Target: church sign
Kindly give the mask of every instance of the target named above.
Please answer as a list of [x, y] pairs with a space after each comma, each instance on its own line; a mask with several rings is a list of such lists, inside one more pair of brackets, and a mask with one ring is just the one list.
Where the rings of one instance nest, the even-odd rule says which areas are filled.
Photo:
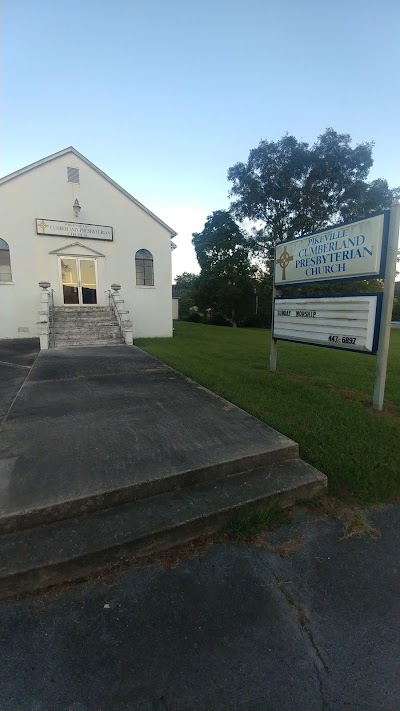
[[37, 234], [66, 237], [76, 237], [82, 239], [91, 239], [113, 241], [113, 228], [109, 226], [88, 224], [72, 222], [49, 220], [50, 219], [36, 218], [36, 230]]
[[[305, 235], [299, 238], [275, 244], [270, 363], [270, 371], [277, 371], [277, 341], [283, 340], [377, 355], [376, 374], [372, 406], [379, 411], [383, 409], [396, 271], [397, 252], [400, 228], [400, 202], [396, 201], [386, 211]], [[334, 295], [307, 295], [305, 288], [301, 297], [285, 296], [285, 287], [349, 280], [374, 279], [383, 279], [383, 292], [374, 294]]]
[[377, 351], [382, 293], [372, 295], [312, 297], [297, 298], [297, 297], [276, 298], [274, 302], [273, 339], [290, 341], [373, 354]]
[[389, 222], [389, 210], [374, 216], [340, 225], [276, 245], [275, 272], [275, 286], [281, 286], [303, 283], [313, 283], [326, 280], [376, 278], [383, 277], [385, 251]]

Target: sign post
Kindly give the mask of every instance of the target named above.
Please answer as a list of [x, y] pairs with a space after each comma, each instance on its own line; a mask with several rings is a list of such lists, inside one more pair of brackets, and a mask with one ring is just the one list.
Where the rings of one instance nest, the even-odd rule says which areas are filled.
[[270, 359], [270, 371], [275, 373], [277, 366], [277, 341], [274, 337], [274, 318], [275, 310], [274, 306], [276, 297], [277, 297], [278, 293], [275, 286], [275, 271], [274, 269], [273, 276], [272, 301], [271, 329], [271, 336]]
[[381, 320], [377, 358], [376, 378], [373, 396], [373, 408], [381, 412], [383, 408], [390, 335], [391, 320], [393, 305], [396, 270], [397, 253], [400, 223], [400, 203], [396, 202], [391, 206], [385, 273], [385, 280], [382, 305]]

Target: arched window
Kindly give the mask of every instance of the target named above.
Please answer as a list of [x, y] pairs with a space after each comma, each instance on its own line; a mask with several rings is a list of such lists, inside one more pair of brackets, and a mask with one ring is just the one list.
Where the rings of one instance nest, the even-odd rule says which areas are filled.
[[11, 282], [12, 280], [11, 268], [10, 253], [9, 247], [6, 241], [0, 238], [0, 282]]
[[154, 279], [153, 256], [147, 249], [142, 249], [137, 251], [135, 256], [136, 272], [136, 286], [154, 286]]

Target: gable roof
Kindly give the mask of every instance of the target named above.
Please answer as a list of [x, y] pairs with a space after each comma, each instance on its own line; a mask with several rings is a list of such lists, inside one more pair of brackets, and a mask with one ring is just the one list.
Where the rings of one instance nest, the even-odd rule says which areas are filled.
[[76, 156], [90, 167], [139, 207], [154, 219], [170, 233], [171, 237], [177, 236], [177, 232], [171, 228], [129, 193], [72, 146], [71, 146], [44, 158], [14, 172], [0, 179], [0, 185], [42, 165], [65, 155], [72, 154]]

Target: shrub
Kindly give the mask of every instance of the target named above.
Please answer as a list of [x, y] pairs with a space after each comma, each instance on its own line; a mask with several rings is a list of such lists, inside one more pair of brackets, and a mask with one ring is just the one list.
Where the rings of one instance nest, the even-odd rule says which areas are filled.
[[265, 315], [261, 314], [254, 315], [247, 317], [239, 322], [239, 327], [248, 328], [266, 328], [270, 319], [267, 319]]
[[223, 326], [230, 327], [232, 326], [232, 324], [224, 315], [220, 313], [216, 313], [211, 316], [209, 321], [207, 322], [211, 325]]
[[394, 303], [392, 317], [392, 321], [400, 321], [400, 299], [399, 301]]
[[185, 320], [189, 322], [200, 323], [204, 322], [202, 317], [197, 311], [193, 311]]

